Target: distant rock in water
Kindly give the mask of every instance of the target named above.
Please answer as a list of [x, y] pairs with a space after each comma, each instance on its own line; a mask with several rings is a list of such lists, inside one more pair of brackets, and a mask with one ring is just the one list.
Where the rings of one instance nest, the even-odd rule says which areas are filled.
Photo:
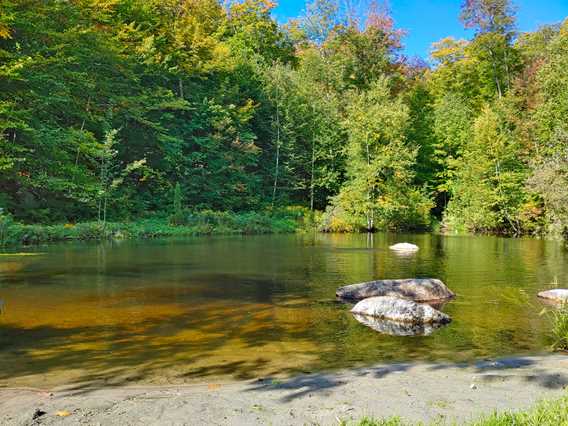
[[416, 245], [408, 243], [399, 243], [388, 247], [392, 250], [400, 252], [407, 252], [405, 253], [411, 252], [415, 252], [419, 250], [419, 247]]
[[436, 324], [445, 324], [451, 322], [451, 318], [447, 315], [437, 310], [426, 304], [419, 304], [415, 302], [395, 297], [371, 297], [358, 302], [351, 311], [352, 313], [411, 325]]
[[411, 279], [389, 280], [381, 280], [364, 283], [345, 286], [336, 290], [336, 296], [342, 299], [353, 300], [357, 301], [371, 297], [388, 296], [408, 299], [417, 302], [432, 302], [450, 299], [456, 296], [441, 280], [428, 278], [426, 279]]
[[564, 302], [568, 303], [568, 289], [553, 289], [551, 290], [545, 291], [538, 293], [538, 297], [542, 298], [559, 302]]
[[422, 324], [417, 324], [398, 322], [390, 320], [364, 315], [353, 313], [353, 317], [362, 324], [380, 333], [395, 336], [427, 336], [433, 333], [437, 329], [443, 327], [444, 324], [440, 323]]

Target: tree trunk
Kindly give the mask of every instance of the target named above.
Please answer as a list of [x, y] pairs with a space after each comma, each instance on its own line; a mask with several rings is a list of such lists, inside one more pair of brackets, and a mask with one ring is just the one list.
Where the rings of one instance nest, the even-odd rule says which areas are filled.
[[[374, 214], [372, 206], [367, 212], [366, 217], [367, 215], [367, 228], [368, 232], [372, 232], [374, 225]], [[370, 150], [369, 143], [369, 139], [368, 141], [369, 136], [367, 135], [365, 140], [366, 146], [367, 164], [368, 168], [367, 172], [369, 171], [371, 162]], [[373, 201], [371, 183], [367, 181], [367, 198], [370, 205], [374, 204]]]
[[107, 204], [108, 196], [106, 193], [104, 198], [103, 217], [103, 229], [106, 229], [107, 213]]
[[[314, 207], [315, 184], [315, 141], [316, 141], [314, 132], [313, 134], [312, 132], [312, 150], [311, 165], [310, 188], [310, 208], [313, 213]], [[314, 117], [315, 115], [315, 110], [314, 112]]]
[[274, 207], [277, 189], [279, 174], [280, 152], [280, 123], [279, 108], [279, 104], [277, 100], [276, 107], [276, 128], [277, 132], [276, 147], [275, 170], [275, 174], [273, 187], [272, 202], [272, 206]]
[[[314, 178], [315, 170], [315, 148], [316, 147], [312, 146], [312, 153], [311, 170], [311, 174], [310, 195], [310, 208], [312, 212], [314, 209], [315, 187], [315, 182]], [[312, 142], [313, 146], [314, 142]]]
[[180, 98], [184, 99], [184, 89], [183, 82], [181, 78], [181, 76], [178, 80], [179, 92]]
[[499, 98], [502, 98], [502, 92], [500, 83], [497, 70], [497, 66], [495, 56], [491, 48], [488, 48], [489, 53], [490, 53], [493, 71]]
[[510, 86], [511, 80], [509, 68], [508, 63], [507, 47], [504, 50], [504, 63], [506, 74], [506, 82], [507, 90], [510, 90]]

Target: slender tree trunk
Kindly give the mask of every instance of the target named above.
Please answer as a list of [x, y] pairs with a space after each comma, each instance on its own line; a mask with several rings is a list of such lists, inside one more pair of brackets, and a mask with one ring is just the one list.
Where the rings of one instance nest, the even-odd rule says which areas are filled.
[[98, 221], [100, 224], [102, 217], [102, 194], [104, 190], [104, 158], [105, 157], [101, 158], [99, 186], [98, 203]]
[[[80, 154], [80, 144], [77, 148], [75, 163], [75, 167], [78, 167], [79, 158]], [[83, 131], [84, 129], [85, 123], [85, 119], [84, 119], [81, 126], [80, 131]], [[73, 183], [75, 180], [75, 175], [73, 178]]]
[[[310, 188], [310, 208], [313, 213], [314, 210], [314, 206], [315, 184], [315, 140], [316, 142], [315, 136], [315, 132], [312, 132], [312, 148], [311, 165]], [[313, 112], [315, 118], [315, 108], [312, 108]]]
[[508, 62], [508, 58], [507, 49], [506, 47], [504, 50], [504, 63], [506, 74], [506, 84], [507, 90], [510, 90], [510, 86], [511, 80]]
[[500, 83], [497, 70], [497, 66], [495, 56], [491, 48], [488, 48], [492, 61], [492, 66], [495, 80], [499, 98], [502, 98], [502, 92]]
[[279, 107], [279, 103], [277, 100], [276, 107], [276, 129], [277, 133], [276, 144], [275, 172], [274, 182], [273, 187], [272, 202], [272, 206], [274, 207], [277, 189], [279, 174], [280, 152], [280, 120]]
[[315, 145], [314, 147], [315, 143], [316, 142], [312, 141], [312, 151], [311, 170], [311, 174], [310, 195], [310, 206], [312, 212], [314, 209], [315, 187]]
[[[367, 228], [368, 232], [372, 232], [374, 225], [374, 214], [373, 209], [371, 206], [367, 211]], [[371, 162], [369, 142], [367, 134], [365, 142], [366, 146], [367, 164], [368, 168], [367, 171], [369, 171]], [[367, 182], [367, 198], [370, 206], [373, 200], [371, 186], [370, 182]]]
[[103, 229], [107, 228], [106, 227], [107, 215], [107, 204], [108, 196], [106, 193], [104, 198], [103, 215]]
[[178, 80], [179, 92], [180, 98], [184, 99], [184, 90], [183, 81], [180, 76], [180, 78]]

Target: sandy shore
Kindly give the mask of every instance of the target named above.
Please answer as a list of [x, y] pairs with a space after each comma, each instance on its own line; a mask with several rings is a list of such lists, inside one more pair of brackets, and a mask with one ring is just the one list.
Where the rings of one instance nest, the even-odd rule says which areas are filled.
[[307, 424], [336, 425], [339, 420], [359, 419], [364, 416], [385, 417], [396, 415], [408, 420], [464, 421], [495, 410], [513, 410], [527, 408], [541, 399], [556, 398], [563, 394], [568, 384], [568, 355], [551, 355], [540, 357], [521, 357], [479, 362], [474, 364], [390, 364], [326, 374], [311, 374], [280, 381], [269, 378], [246, 382], [224, 383], [208, 383], [175, 387], [135, 387], [99, 388], [86, 385], [48, 390], [20, 389], [0, 389], [0, 425], [58, 424], [155, 425], [303, 425]]

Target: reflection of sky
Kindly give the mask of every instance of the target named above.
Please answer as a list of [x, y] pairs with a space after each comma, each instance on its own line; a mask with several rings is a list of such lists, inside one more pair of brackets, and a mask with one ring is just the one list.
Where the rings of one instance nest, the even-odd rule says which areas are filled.
[[[406, 54], [410, 56], [417, 55], [427, 57], [431, 43], [449, 35], [460, 38], [468, 37], [468, 33], [463, 28], [458, 18], [462, 0], [389, 0], [390, 5], [397, 27], [407, 30], [408, 34], [404, 41]], [[533, 31], [541, 25], [558, 22], [568, 17], [568, 0], [515, 0], [514, 2], [518, 7], [518, 23], [521, 31]], [[275, 15], [279, 21], [285, 21], [290, 17], [295, 17], [301, 14], [305, 7], [305, 0], [280, 0]]]

